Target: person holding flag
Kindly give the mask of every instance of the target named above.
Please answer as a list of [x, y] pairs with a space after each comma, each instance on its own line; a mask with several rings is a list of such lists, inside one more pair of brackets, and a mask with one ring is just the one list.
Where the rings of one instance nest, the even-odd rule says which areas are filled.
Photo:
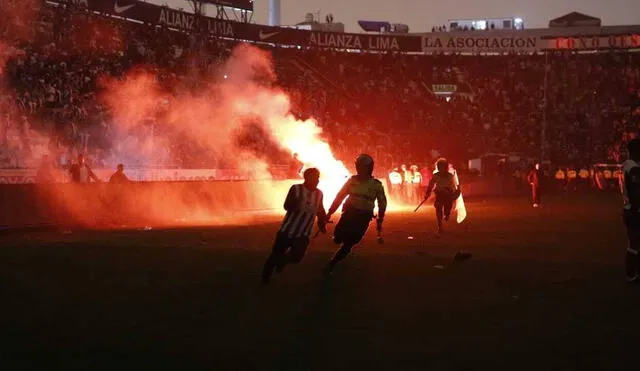
[[401, 200], [402, 186], [402, 176], [400, 173], [398, 168], [394, 168], [389, 174], [388, 177], [390, 192], [390, 197], [398, 202]]
[[382, 226], [384, 219], [387, 205], [387, 201], [384, 188], [381, 182], [373, 177], [374, 159], [366, 154], [361, 154], [355, 161], [357, 175], [350, 178], [344, 185], [337, 195], [328, 212], [327, 221], [334, 214], [346, 198], [341, 217], [334, 230], [334, 243], [342, 245], [324, 269], [325, 275], [330, 275], [336, 265], [350, 254], [353, 247], [360, 242], [367, 230], [370, 222], [375, 217], [373, 212], [377, 201], [378, 212], [377, 221], [378, 241], [382, 244]]
[[435, 194], [434, 206], [436, 210], [438, 234], [444, 233], [443, 224], [443, 220], [448, 221], [455, 202], [461, 195], [460, 187], [457, 181], [457, 175], [451, 171], [448, 161], [442, 157], [436, 163], [436, 171], [428, 184], [423, 203], [429, 198], [433, 191]]

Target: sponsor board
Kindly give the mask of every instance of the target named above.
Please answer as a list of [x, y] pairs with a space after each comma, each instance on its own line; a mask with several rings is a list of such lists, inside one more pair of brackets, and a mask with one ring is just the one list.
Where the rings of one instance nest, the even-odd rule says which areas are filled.
[[[63, 4], [69, 2], [93, 11], [152, 24], [163, 24], [171, 28], [187, 32], [197, 30], [205, 31], [214, 36], [282, 45], [385, 52], [430, 53], [532, 53], [548, 50], [564, 50], [631, 49], [640, 48], [640, 26], [630, 26], [616, 30], [600, 28], [580, 28], [571, 36], [553, 35], [553, 30], [530, 30], [495, 32], [476, 31], [472, 32], [433, 33], [419, 35], [403, 34], [364, 34], [314, 31], [269, 26], [233, 21], [207, 16], [195, 16], [193, 13], [141, 1], [123, 0], [46, 0], [53, 4]], [[239, 4], [249, 0], [227, 0]], [[595, 36], [584, 36], [594, 32]]]
[[633, 49], [640, 48], [640, 34], [629, 34], [625, 35], [617, 35], [601, 36], [585, 37], [581, 36], [577, 37], [559, 37], [546, 40], [548, 49], [556, 49], [560, 50], [564, 49], [573, 50], [586, 50], [609, 49]]
[[[71, 0], [93, 11], [153, 24], [162, 24], [175, 29], [186, 31], [192, 31], [198, 29], [206, 31], [215, 36], [261, 42], [267, 42], [282, 45], [379, 51], [390, 51], [421, 52], [421, 36], [413, 35], [391, 35], [387, 34], [375, 35], [341, 33], [333, 32], [322, 32], [266, 26], [221, 19], [207, 16], [196, 16], [192, 13], [140, 1], [120, 0]], [[50, 3], [57, 4], [65, 3], [65, 0], [46, 0]]]
[[533, 36], [529, 37], [522, 35], [503, 35], [499, 36], [469, 35], [452, 34], [448, 35], [438, 34], [438, 36], [423, 36], [423, 52], [428, 53], [457, 52], [481, 53], [482, 52], [534, 52], [540, 49], [542, 42], [540, 38]]

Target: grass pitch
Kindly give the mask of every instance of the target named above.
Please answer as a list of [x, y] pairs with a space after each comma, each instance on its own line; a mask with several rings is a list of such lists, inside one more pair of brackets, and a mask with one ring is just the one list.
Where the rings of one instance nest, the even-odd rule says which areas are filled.
[[[622, 264], [626, 245], [619, 198], [606, 194], [548, 198], [541, 209], [534, 209], [522, 198], [476, 200], [468, 203], [468, 219], [461, 225], [450, 224], [446, 237], [436, 239], [433, 208], [424, 208], [418, 213], [390, 213], [386, 220], [384, 245], [377, 245], [373, 229], [328, 281], [322, 278], [321, 270], [336, 248], [325, 235], [314, 240], [303, 262], [274, 277], [268, 288], [260, 285], [260, 271], [278, 227], [278, 220], [272, 217], [252, 226], [159, 230], [45, 232], [37, 231], [4, 234], [0, 239], [0, 370], [34, 369], [112, 369], [307, 370], [559, 370], [589, 369], [612, 370], [636, 367], [639, 337], [640, 287], [625, 285]], [[474, 256], [462, 264], [453, 264], [453, 255], [463, 249]]]

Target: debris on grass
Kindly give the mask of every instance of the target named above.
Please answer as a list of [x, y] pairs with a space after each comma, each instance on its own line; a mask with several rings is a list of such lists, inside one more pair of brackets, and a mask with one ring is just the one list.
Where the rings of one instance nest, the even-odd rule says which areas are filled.
[[469, 260], [472, 256], [472, 254], [470, 253], [461, 251], [461, 252], [456, 253], [454, 257], [454, 263], [460, 263]]

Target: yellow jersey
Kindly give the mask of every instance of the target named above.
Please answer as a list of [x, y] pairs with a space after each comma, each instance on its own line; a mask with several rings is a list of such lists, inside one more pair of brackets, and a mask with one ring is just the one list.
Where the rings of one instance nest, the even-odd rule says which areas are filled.
[[345, 210], [352, 208], [363, 211], [369, 211], [373, 212], [377, 202], [379, 215], [383, 217], [387, 206], [387, 201], [384, 188], [381, 182], [374, 178], [363, 178], [356, 176], [352, 176], [345, 184], [336, 197], [329, 210], [329, 214], [334, 213], [338, 208], [344, 199], [347, 198], [344, 205]]

